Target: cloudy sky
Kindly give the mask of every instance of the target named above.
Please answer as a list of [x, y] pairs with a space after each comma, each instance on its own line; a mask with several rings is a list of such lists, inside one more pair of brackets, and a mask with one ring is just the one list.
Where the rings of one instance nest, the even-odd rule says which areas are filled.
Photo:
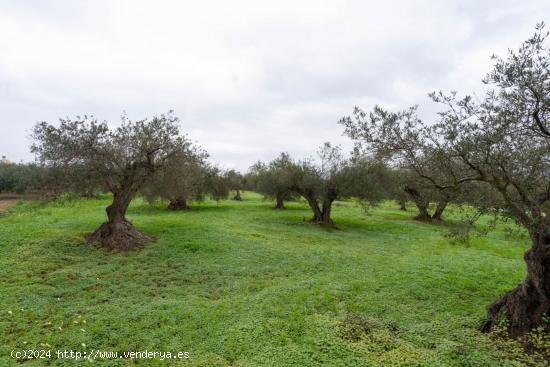
[[481, 92], [480, 79], [491, 65], [490, 56], [494, 53], [501, 55], [531, 35], [537, 22], [550, 20], [549, 0], [447, 1], [268, 1], [76, 1], [0, 0], [0, 153], [15, 161], [34, 159], [29, 152], [29, 131], [36, 121], [56, 122], [59, 117], [90, 114], [116, 125], [123, 110], [132, 118], [138, 119], [174, 109], [188, 135], [209, 151], [212, 161], [228, 167], [245, 170], [257, 159], [268, 160], [285, 150], [298, 157], [313, 155], [320, 144], [326, 141], [351, 146], [336, 121], [358, 105], [368, 110], [377, 103], [394, 109], [419, 103], [427, 117], [434, 112], [425, 95], [435, 89]]

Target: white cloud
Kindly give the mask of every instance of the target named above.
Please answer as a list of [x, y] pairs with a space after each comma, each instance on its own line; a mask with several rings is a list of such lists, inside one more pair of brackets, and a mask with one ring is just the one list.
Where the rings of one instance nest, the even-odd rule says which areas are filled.
[[544, 14], [550, 14], [550, 4], [546, 1], [398, 1], [377, 2], [363, 1], [279, 1], [275, 2], [239, 1], [226, 2], [218, 1], [0, 1], [0, 153], [16, 160], [30, 160], [27, 135], [34, 122], [79, 114], [93, 114], [116, 124], [123, 109], [130, 117], [141, 118], [174, 109], [181, 119], [183, 128], [211, 153], [212, 160], [227, 166], [245, 169], [257, 159], [270, 159], [283, 150], [300, 157], [314, 154], [318, 146], [326, 140], [349, 145], [336, 121], [356, 105], [368, 108], [377, 103], [396, 108], [427, 101], [426, 93], [435, 89], [454, 89], [468, 92], [480, 88], [479, 81], [490, 65], [489, 55], [503, 53], [529, 36]]

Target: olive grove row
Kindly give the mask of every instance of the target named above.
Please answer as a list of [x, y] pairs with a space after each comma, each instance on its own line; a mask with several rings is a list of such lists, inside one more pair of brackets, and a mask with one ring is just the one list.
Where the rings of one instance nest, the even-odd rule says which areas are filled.
[[[356, 145], [354, 151], [347, 157], [339, 147], [326, 143], [320, 148], [317, 159], [295, 159], [285, 152], [270, 162], [256, 162], [245, 175], [232, 171], [224, 171], [207, 163], [207, 153], [181, 133], [177, 117], [171, 112], [148, 120], [132, 121], [123, 116], [121, 126], [113, 128], [90, 115], [62, 120], [57, 124], [39, 123], [34, 127], [32, 149], [39, 161], [32, 165], [12, 165], [2, 162], [0, 173], [0, 190], [23, 190], [31, 185], [25, 179], [51, 191], [77, 191], [85, 195], [105, 190], [112, 193], [112, 202], [106, 209], [108, 220], [87, 238], [91, 241], [98, 241], [108, 248], [131, 249], [147, 243], [151, 238], [136, 229], [126, 218], [126, 212], [132, 200], [140, 194], [152, 202], [158, 198], [169, 200], [170, 209], [187, 209], [189, 201], [209, 196], [215, 199], [227, 198], [230, 190], [236, 191], [235, 199], [239, 201], [241, 189], [253, 189], [274, 200], [276, 208], [283, 209], [285, 201], [302, 197], [311, 208], [313, 222], [332, 226], [331, 208], [335, 200], [353, 198], [365, 203], [375, 203], [384, 199], [394, 199], [403, 207], [410, 201], [418, 208], [418, 220], [440, 220], [448, 203], [466, 203], [481, 210], [489, 209], [511, 218], [528, 231], [532, 247], [524, 254], [528, 274], [521, 284], [495, 301], [490, 307], [483, 330], [489, 330], [503, 319], [507, 320], [510, 334], [517, 337], [540, 325], [550, 312], [550, 215], [550, 132], [550, 51], [546, 43], [548, 36], [541, 23], [533, 36], [503, 58], [494, 58], [494, 66], [483, 80], [487, 93], [475, 98], [452, 93], [434, 92], [429, 97], [441, 106], [441, 111], [432, 121], [423, 121], [417, 114], [418, 107], [414, 106], [395, 112], [376, 106], [369, 111], [356, 107], [352, 114], [338, 121]], [[436, 203], [434, 212], [430, 212], [430, 203]]]

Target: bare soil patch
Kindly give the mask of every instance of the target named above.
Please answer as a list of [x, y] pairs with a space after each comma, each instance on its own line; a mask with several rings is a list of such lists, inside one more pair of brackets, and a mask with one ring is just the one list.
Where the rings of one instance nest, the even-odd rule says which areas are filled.
[[31, 195], [22, 195], [10, 194], [4, 193], [6, 194], [0, 194], [0, 212], [7, 210], [12, 207], [16, 205], [19, 201], [30, 201], [35, 199], [37, 198]]
[[0, 212], [3, 211], [4, 211], [16, 205], [16, 203], [20, 200], [8, 199], [6, 200], [0, 199]]

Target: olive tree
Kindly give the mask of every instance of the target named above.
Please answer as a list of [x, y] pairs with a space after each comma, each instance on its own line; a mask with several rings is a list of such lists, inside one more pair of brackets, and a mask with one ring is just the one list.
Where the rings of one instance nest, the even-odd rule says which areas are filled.
[[514, 289], [503, 295], [489, 306], [487, 319], [481, 330], [488, 331], [505, 318], [511, 336], [519, 336], [536, 327], [543, 325], [545, 316], [550, 314], [550, 118], [550, 50], [546, 44], [549, 35], [544, 30], [544, 24], [539, 24], [533, 37], [524, 42], [518, 50], [510, 50], [506, 58], [494, 58], [495, 65], [483, 80], [487, 87], [486, 95], [475, 99], [470, 96], [460, 97], [455, 92], [448, 94], [437, 92], [430, 95], [434, 101], [444, 106], [434, 123], [425, 123], [417, 116], [415, 107], [397, 113], [389, 112], [377, 107], [369, 114], [356, 109], [355, 119], [344, 119], [349, 134], [372, 148], [381, 149], [384, 142], [395, 149], [394, 157], [422, 153], [446, 175], [435, 177], [421, 170], [428, 180], [432, 180], [442, 187], [451, 186], [472, 181], [484, 182], [500, 195], [506, 214], [513, 218], [529, 232], [532, 247], [523, 254], [528, 269], [526, 279]]
[[205, 151], [194, 145], [189, 142], [180, 151], [169, 158], [164, 166], [160, 168], [157, 174], [148, 181], [141, 191], [146, 199], [151, 202], [161, 198], [169, 201], [168, 208], [172, 210], [186, 210], [190, 209], [187, 203], [191, 200], [201, 200], [208, 189], [205, 183], [207, 171], [207, 166], [206, 159], [208, 155]]
[[[460, 196], [461, 192], [460, 185], [441, 186], [433, 183], [434, 182], [423, 177], [413, 170], [409, 169], [400, 170], [401, 175], [399, 183], [401, 187], [400, 188], [415, 205], [418, 210], [418, 214], [414, 219], [422, 221], [442, 221], [444, 212], [448, 204], [452, 202], [456, 202]], [[432, 213], [430, 213], [430, 204], [435, 202], [435, 207]], [[435, 177], [435, 171], [429, 173]]]
[[[448, 179], [447, 172], [456, 168], [454, 162], [448, 160], [433, 150], [430, 144], [431, 140], [424, 129], [417, 128], [420, 121], [416, 115], [416, 106], [404, 111], [393, 113], [385, 110], [379, 106], [375, 106], [374, 110], [368, 113], [357, 106], [354, 110], [353, 117], [347, 116], [338, 121], [345, 126], [345, 133], [356, 142], [356, 150], [363, 151], [373, 154], [380, 159], [389, 161], [398, 173], [398, 180], [392, 184], [405, 192], [408, 198], [412, 200], [420, 213], [414, 218], [421, 221], [441, 220], [444, 211], [448, 204], [457, 199], [461, 191], [460, 186], [462, 182]], [[430, 214], [429, 209], [431, 202], [435, 202], [436, 206], [434, 212]]]
[[235, 170], [230, 170], [225, 173], [227, 184], [229, 185], [229, 189], [235, 191], [235, 196], [234, 194], [233, 200], [242, 201], [241, 192], [245, 187], [245, 183], [243, 175]]
[[367, 157], [355, 157], [348, 159], [344, 158], [340, 146], [333, 146], [329, 143], [325, 143], [318, 152], [319, 162], [308, 159], [290, 164], [287, 169], [289, 177], [289, 189], [305, 199], [313, 212], [312, 222], [329, 226], [334, 224], [331, 214], [334, 201], [345, 198], [354, 197], [364, 201], [373, 203], [383, 198], [385, 192], [382, 178], [385, 176], [385, 166]]
[[230, 186], [229, 181], [227, 177], [227, 173], [218, 167], [214, 166], [207, 166], [205, 170], [204, 181], [204, 187], [211, 199], [216, 201], [225, 200], [228, 198], [230, 191]]
[[266, 197], [275, 199], [275, 209], [285, 209], [284, 202], [293, 199], [293, 193], [289, 187], [290, 179], [289, 172], [289, 168], [292, 164], [292, 161], [288, 153], [281, 153], [278, 157], [267, 164], [260, 162], [256, 163], [250, 170], [255, 182], [254, 188]]
[[94, 180], [101, 180], [103, 184], [113, 195], [112, 203], [106, 209], [108, 220], [87, 238], [88, 242], [99, 241], [108, 249], [129, 250], [151, 241], [150, 237], [136, 230], [126, 217], [128, 206], [139, 191], [171, 157], [185, 150], [189, 141], [179, 132], [179, 119], [171, 112], [153, 118], [136, 121], [132, 121], [123, 115], [121, 125], [111, 129], [106, 122], [100, 122], [93, 116], [78, 116], [74, 119], [61, 119], [58, 125], [42, 122], [35, 125], [33, 133], [34, 142], [31, 149], [43, 164], [54, 166], [83, 166]]

